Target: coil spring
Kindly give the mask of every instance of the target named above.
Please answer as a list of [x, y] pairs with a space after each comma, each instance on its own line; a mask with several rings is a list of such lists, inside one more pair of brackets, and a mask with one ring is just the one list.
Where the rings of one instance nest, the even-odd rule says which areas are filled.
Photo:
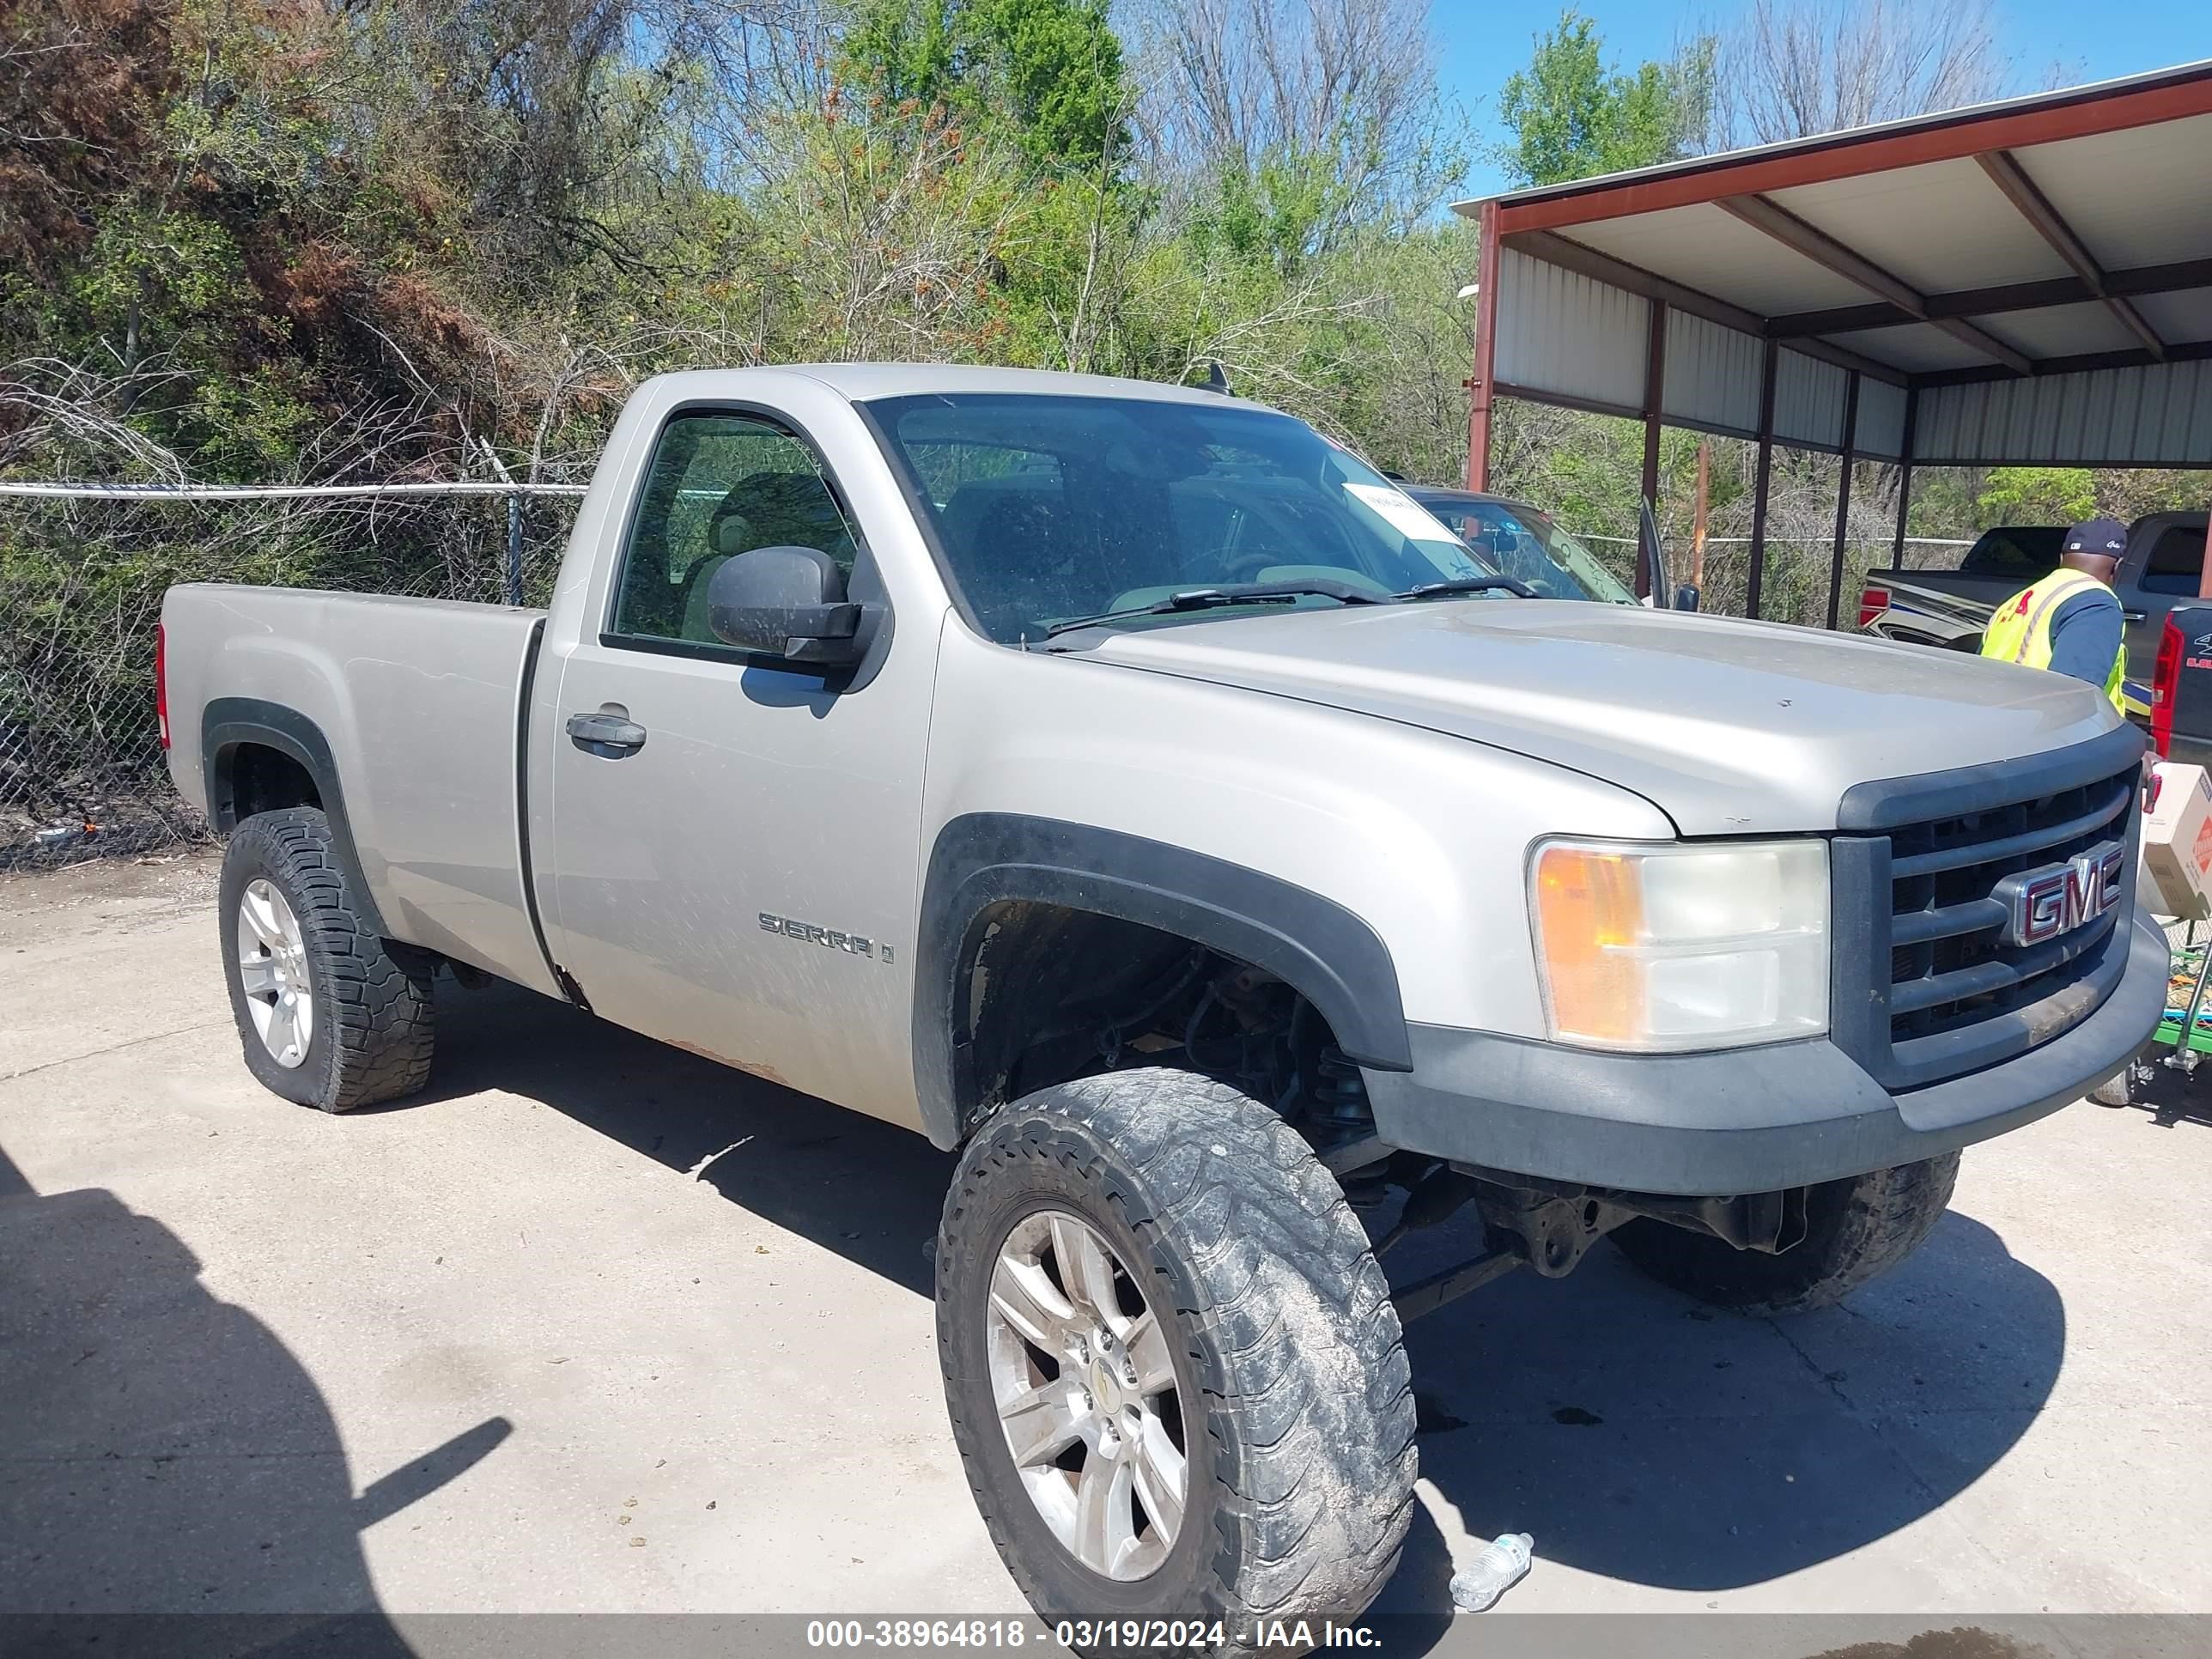
[[1363, 1079], [1357, 1066], [1333, 1046], [1321, 1050], [1316, 1066], [1319, 1076], [1314, 1092], [1317, 1125], [1339, 1133], [1331, 1138], [1342, 1139], [1366, 1132], [1372, 1121]]

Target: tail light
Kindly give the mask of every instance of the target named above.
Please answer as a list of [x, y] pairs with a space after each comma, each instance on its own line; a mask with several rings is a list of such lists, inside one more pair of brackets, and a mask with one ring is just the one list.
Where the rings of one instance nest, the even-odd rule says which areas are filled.
[[2154, 745], [2160, 758], [2169, 757], [2185, 640], [2171, 613], [2166, 618], [2158, 648], [2151, 700], [2150, 723]]
[[1887, 611], [1891, 601], [1889, 591], [1881, 586], [1869, 585], [1863, 589], [1860, 602], [1858, 625], [1863, 628]]
[[171, 747], [171, 734], [167, 699], [165, 625], [157, 623], [155, 644], [155, 703], [161, 748], [166, 751]]

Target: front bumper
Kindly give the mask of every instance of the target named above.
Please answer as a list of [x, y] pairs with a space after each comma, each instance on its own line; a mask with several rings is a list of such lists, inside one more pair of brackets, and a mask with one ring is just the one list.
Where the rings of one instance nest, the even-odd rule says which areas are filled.
[[1635, 1192], [1710, 1197], [1784, 1189], [1925, 1159], [2021, 1127], [2069, 1103], [2119, 1072], [2148, 1041], [2164, 1012], [2171, 957], [2163, 933], [2140, 910], [2131, 919], [2126, 959], [2117, 981], [2095, 1011], [2064, 1033], [2014, 1058], [1966, 1075], [1893, 1095], [1827, 1038], [1690, 1054], [1620, 1055], [1449, 1027], [1410, 1025], [1413, 1071], [1364, 1073], [1379, 1135], [1392, 1146], [1492, 1169]]

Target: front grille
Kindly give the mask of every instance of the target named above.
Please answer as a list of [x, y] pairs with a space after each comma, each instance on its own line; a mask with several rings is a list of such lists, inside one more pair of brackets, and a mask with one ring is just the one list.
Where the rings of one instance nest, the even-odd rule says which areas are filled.
[[[1833, 845], [1838, 880], [1837, 1041], [1890, 1089], [1915, 1088], [2009, 1058], [2069, 1030], [2101, 1003], [2124, 958], [2133, 899], [2139, 740], [2124, 729], [2087, 745], [1982, 775], [1933, 775], [1881, 786], [1879, 805], [1861, 811], [1880, 820], [1880, 836], [1839, 835]], [[2045, 869], [2110, 843], [2123, 848], [2120, 902], [2087, 921], [2038, 945], [2006, 943], [2009, 906], [1996, 890], [2006, 877]]]

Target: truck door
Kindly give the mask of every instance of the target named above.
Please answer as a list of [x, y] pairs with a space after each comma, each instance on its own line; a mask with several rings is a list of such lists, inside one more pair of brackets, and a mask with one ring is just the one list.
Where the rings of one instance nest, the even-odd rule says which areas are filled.
[[707, 582], [726, 559], [761, 545], [814, 546], [846, 569], [854, 599], [881, 596], [861, 529], [814, 444], [769, 414], [692, 408], [672, 415], [655, 438], [599, 616], [588, 620], [559, 672], [550, 785], [555, 846], [538, 860], [553, 955], [601, 1017], [788, 1085], [899, 1121], [915, 1123], [908, 1015], [921, 781], [934, 641], [919, 638], [836, 678], [721, 644], [708, 626]]
[[2166, 614], [2177, 605], [2196, 602], [2205, 550], [2205, 531], [2202, 515], [2164, 515], [2141, 522], [2130, 532], [2129, 552], [2117, 586], [2126, 617], [2127, 678], [2148, 685], [2154, 675], [2158, 647]]

